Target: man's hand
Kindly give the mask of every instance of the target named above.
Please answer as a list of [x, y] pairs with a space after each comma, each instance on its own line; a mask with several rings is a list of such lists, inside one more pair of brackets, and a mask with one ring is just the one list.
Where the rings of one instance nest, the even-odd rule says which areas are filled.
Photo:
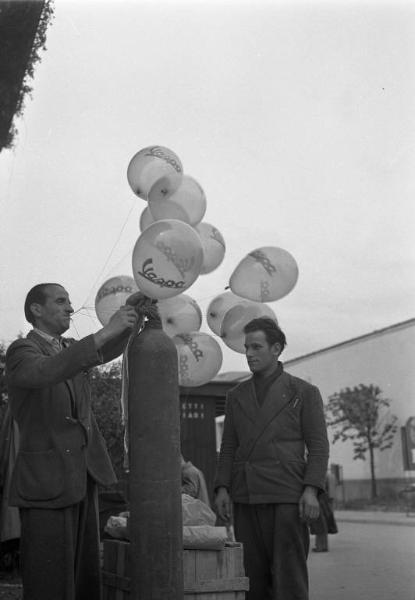
[[134, 307], [139, 317], [142, 318], [145, 316], [152, 318], [160, 318], [157, 305], [157, 300], [152, 299], [146, 296], [141, 292], [136, 292], [127, 298], [126, 305], [130, 305]]
[[123, 306], [113, 314], [109, 322], [100, 330], [94, 334], [94, 338], [97, 349], [99, 349], [107, 342], [121, 334], [128, 329], [132, 330], [136, 325], [138, 317], [135, 308], [132, 306], [125, 305]]
[[318, 518], [320, 511], [319, 504], [317, 496], [317, 488], [312, 486], [306, 486], [302, 495], [299, 501], [299, 512], [301, 520], [307, 522], [315, 520]]
[[220, 518], [225, 522], [229, 522], [230, 518], [231, 510], [230, 512], [231, 504], [230, 497], [228, 492], [225, 487], [219, 487], [216, 494], [214, 501], [214, 505], [217, 513]]
[[106, 326], [114, 336], [121, 333], [127, 329], [132, 329], [136, 325], [137, 321], [137, 314], [134, 307], [127, 305], [120, 307], [120, 309], [113, 314], [109, 322]]
[[139, 307], [147, 302], [151, 302], [151, 300], [141, 292], [139, 291], [132, 294], [128, 297], [126, 301], [126, 305], [134, 306], [135, 307]]

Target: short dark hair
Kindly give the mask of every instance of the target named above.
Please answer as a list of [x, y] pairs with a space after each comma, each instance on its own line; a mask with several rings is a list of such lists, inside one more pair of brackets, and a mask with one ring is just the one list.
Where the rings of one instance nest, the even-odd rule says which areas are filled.
[[284, 333], [279, 326], [275, 320], [268, 317], [259, 317], [252, 320], [245, 326], [243, 330], [245, 334], [250, 333], [256, 331], [263, 331], [265, 335], [267, 342], [271, 345], [277, 343], [279, 343], [281, 347], [281, 352], [285, 348], [286, 344], [286, 337]]
[[45, 304], [47, 296], [46, 289], [49, 286], [57, 286], [62, 287], [61, 284], [53, 283], [42, 283], [34, 286], [28, 293], [25, 300], [24, 307], [24, 311], [26, 320], [33, 325], [35, 325], [35, 319], [30, 307], [32, 304], [36, 303], [41, 305]]

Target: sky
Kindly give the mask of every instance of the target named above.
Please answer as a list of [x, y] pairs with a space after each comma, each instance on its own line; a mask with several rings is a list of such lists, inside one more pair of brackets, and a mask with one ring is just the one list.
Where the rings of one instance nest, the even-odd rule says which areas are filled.
[[[31, 286], [43, 281], [61, 282], [70, 294], [76, 312], [69, 334], [79, 338], [100, 329], [93, 308], [97, 290], [108, 277], [131, 273], [131, 252], [140, 233], [138, 220], [147, 203], [133, 195], [125, 174], [132, 155], [149, 144], [170, 147], [182, 160], [184, 172], [199, 181], [207, 196], [206, 221], [216, 226], [224, 236], [227, 248], [224, 262], [213, 273], [199, 277], [187, 293], [198, 302], [204, 314], [210, 301], [224, 290], [235, 267], [249, 251], [262, 246], [279, 246], [291, 252], [299, 266], [299, 281], [291, 293], [271, 305], [289, 341], [283, 356], [285, 361], [414, 317], [415, 293], [414, 263], [415, 119], [415, 2], [368, 2], [196, 1], [74, 1], [56, 0], [54, 19], [47, 33], [47, 48], [35, 70], [32, 99], [27, 98], [13, 150], [0, 152], [0, 235], [3, 259], [0, 265], [0, 339], [7, 343], [30, 329], [23, 316], [24, 297]], [[224, 356], [222, 371], [246, 369], [244, 356], [229, 349], [220, 341]], [[204, 318], [202, 331], [211, 333]]]

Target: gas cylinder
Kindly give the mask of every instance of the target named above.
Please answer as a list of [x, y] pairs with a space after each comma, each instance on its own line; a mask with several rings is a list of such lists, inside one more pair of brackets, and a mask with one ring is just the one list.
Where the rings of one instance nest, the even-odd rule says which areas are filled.
[[173, 342], [162, 330], [160, 319], [150, 318], [143, 330], [130, 341], [128, 353], [128, 378], [129, 484], [131, 559], [130, 565], [131, 581], [131, 600], [183, 600], [183, 558], [182, 525], [179, 396], [177, 351]]

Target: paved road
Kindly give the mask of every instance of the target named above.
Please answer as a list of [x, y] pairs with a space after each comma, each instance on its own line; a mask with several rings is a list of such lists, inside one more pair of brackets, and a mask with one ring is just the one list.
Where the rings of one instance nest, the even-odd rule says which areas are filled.
[[[347, 513], [346, 517], [339, 510], [338, 517], [339, 534], [329, 536], [330, 552], [318, 554], [311, 553], [309, 560], [310, 582], [310, 600], [415, 600], [415, 527], [413, 521], [406, 519], [404, 515], [396, 516], [363, 515]], [[20, 600], [21, 596], [20, 591], [13, 589], [5, 589], [0, 584], [0, 600]], [[358, 523], [339, 521], [345, 517], [356, 519], [372, 519], [372, 521]], [[373, 522], [382, 518], [396, 524]]]
[[329, 536], [330, 549], [329, 553], [311, 553], [309, 560], [310, 584], [311, 591], [310, 600], [415, 600], [415, 528], [386, 524], [338, 522], [339, 534]]

